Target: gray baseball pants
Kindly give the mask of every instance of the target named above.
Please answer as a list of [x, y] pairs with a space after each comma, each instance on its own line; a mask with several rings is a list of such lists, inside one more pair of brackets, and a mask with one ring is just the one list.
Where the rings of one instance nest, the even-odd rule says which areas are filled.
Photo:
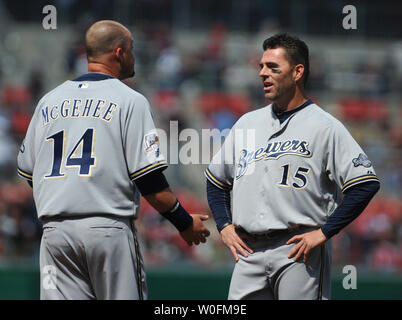
[[286, 242], [295, 235], [314, 230], [311, 228], [303, 228], [296, 231], [291, 232], [285, 236], [282, 235], [276, 238], [259, 237], [251, 240], [239, 234], [248, 245], [255, 251], [246, 258], [239, 254], [239, 259], [234, 268], [230, 285], [228, 299], [233, 300], [247, 299], [248, 300], [313, 300], [330, 299], [330, 269], [332, 258], [331, 240], [321, 246], [314, 248], [310, 253], [305, 264], [302, 257], [296, 261], [288, 258], [289, 253], [296, 244], [294, 243], [287, 245]]
[[147, 299], [147, 291], [143, 263], [138, 244], [133, 220], [129, 218], [113, 216], [87, 216], [83, 217], [54, 218], [43, 222], [43, 232], [40, 250], [40, 265], [41, 277], [40, 296], [41, 300], [59, 299], [84, 300], [92, 299], [131, 300]]

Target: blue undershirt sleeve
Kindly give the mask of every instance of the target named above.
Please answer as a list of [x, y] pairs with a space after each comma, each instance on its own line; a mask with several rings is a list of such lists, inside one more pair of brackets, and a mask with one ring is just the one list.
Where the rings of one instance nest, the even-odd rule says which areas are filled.
[[220, 232], [223, 228], [232, 223], [231, 206], [231, 200], [230, 191], [226, 191], [222, 189], [217, 187], [208, 180], [207, 181], [207, 197], [209, 205], [215, 220], [218, 231]]
[[322, 232], [326, 237], [328, 239], [338, 233], [361, 214], [371, 200], [378, 191], [380, 187], [380, 183], [376, 181], [372, 181], [359, 184], [345, 191], [343, 202], [341, 204], [333, 213], [321, 228]]

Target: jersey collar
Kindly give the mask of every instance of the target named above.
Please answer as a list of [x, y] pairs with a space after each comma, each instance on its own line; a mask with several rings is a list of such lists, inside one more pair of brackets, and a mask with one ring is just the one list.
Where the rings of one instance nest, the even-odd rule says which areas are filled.
[[112, 76], [107, 74], [99, 73], [86, 73], [88, 74], [81, 75], [81, 76], [77, 78], [72, 80], [73, 81], [99, 81], [109, 79], [114, 79], [116, 78]]
[[279, 115], [276, 114], [273, 110], [273, 105], [272, 108], [272, 112], [276, 115], [280, 122], [281, 123], [282, 123], [287, 120], [290, 116], [299, 111], [303, 109], [314, 102], [309, 99], [308, 100], [298, 107], [289, 111], [284, 112]]

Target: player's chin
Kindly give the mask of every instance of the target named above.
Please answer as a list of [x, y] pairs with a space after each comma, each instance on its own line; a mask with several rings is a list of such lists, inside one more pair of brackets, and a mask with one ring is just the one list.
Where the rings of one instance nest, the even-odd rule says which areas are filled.
[[269, 91], [270, 92], [265, 91], [265, 98], [268, 100], [273, 101], [277, 98], [277, 94], [275, 92]]

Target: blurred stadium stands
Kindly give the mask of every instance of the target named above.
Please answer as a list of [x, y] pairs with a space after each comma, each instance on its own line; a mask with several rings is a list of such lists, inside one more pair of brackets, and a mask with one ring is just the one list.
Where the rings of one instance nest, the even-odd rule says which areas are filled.
[[[402, 19], [402, 3], [394, 1], [372, 2], [358, 5], [358, 30], [347, 31], [342, 29], [342, 7], [347, 3], [343, 1], [310, 1], [307, 8], [299, 1], [188, 1], [184, 0], [114, 1], [0, 1], [0, 174], [0, 261], [37, 260], [41, 233], [29, 185], [16, 176], [16, 156], [34, 108], [41, 95], [64, 81], [86, 72], [85, 50], [82, 43], [85, 30], [95, 20], [109, 18], [127, 24], [133, 33], [137, 75], [126, 84], [146, 95], [151, 102], [157, 126], [168, 131], [170, 120], [179, 120], [179, 129], [229, 128], [241, 114], [265, 105], [258, 69], [263, 40], [278, 31], [288, 31], [298, 35], [308, 43], [311, 53], [311, 73], [308, 86], [309, 95], [324, 109], [341, 119], [372, 160], [382, 183], [380, 192], [361, 216], [333, 240], [334, 264], [340, 266], [351, 264], [383, 272], [400, 273], [402, 269], [402, 110], [402, 41], [400, 23]], [[189, 248], [172, 228], [143, 200], [138, 225], [145, 261], [150, 266], [163, 266], [182, 261], [207, 268], [222, 267], [233, 263], [231, 254], [222, 246], [212, 218], [209, 224], [212, 234], [208, 244]], [[186, 165], [174, 164], [166, 172], [170, 183], [184, 205], [190, 212], [204, 212], [208, 210], [203, 172], [205, 164]], [[45, 31], [42, 27], [42, 6], [51, 3], [58, 8], [58, 30]]]

